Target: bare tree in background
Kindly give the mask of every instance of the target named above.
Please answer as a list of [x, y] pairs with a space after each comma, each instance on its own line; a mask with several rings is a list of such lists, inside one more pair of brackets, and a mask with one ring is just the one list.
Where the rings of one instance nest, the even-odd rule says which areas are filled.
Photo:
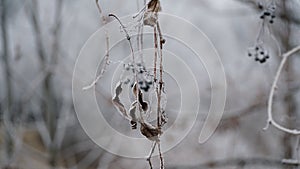
[[7, 159], [8, 165], [13, 152], [13, 140], [10, 129], [9, 130], [10, 125], [7, 124], [11, 122], [11, 120], [13, 100], [11, 77], [12, 72], [11, 71], [11, 62], [9, 52], [9, 45], [8, 47], [9, 41], [8, 33], [7, 14], [7, 1], [5, 0], [1, 0], [1, 25], [2, 43], [2, 47], [3, 51], [1, 53], [3, 62], [2, 66], [6, 84], [5, 85], [6, 89], [6, 94], [5, 100], [0, 103], [2, 103], [1, 105], [3, 112], [1, 112], [3, 118], [2, 118], [4, 122], [7, 122], [4, 128], [5, 134], [4, 139], [5, 137], [5, 152], [7, 157], [6, 161]]

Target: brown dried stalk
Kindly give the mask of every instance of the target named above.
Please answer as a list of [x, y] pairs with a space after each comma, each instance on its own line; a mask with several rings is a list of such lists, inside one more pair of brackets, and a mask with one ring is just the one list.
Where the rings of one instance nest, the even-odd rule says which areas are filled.
[[[162, 53], [163, 45], [165, 42], [165, 41], [162, 37], [161, 31], [159, 25], [158, 21], [156, 25], [159, 33], [160, 41], [160, 52], [159, 50], [160, 56], [160, 75], [159, 88], [157, 92], [157, 97], [158, 101], [157, 110], [158, 130], [161, 130], [161, 125], [162, 125], [161, 121], [162, 121], [161, 102], [161, 97], [163, 86], [163, 57]], [[158, 140], [158, 147], [160, 159], [161, 169], [164, 169], [164, 165], [163, 158], [161, 150], [160, 142]]]
[[[161, 100], [163, 89], [163, 60], [163, 56], [162, 51], [165, 41], [162, 36], [161, 30], [157, 20], [158, 20], [158, 13], [161, 9], [159, 0], [152, 0], [147, 4], [147, 8], [142, 16], [143, 21], [142, 28], [139, 27], [138, 32], [137, 43], [138, 50], [141, 52], [143, 45], [143, 41], [142, 37], [143, 33], [143, 26], [146, 25], [153, 27], [154, 31], [154, 44], [155, 48], [154, 59], [154, 83], [157, 83], [155, 90], [156, 90], [157, 104], [157, 125], [155, 126], [145, 121], [144, 121], [142, 112], [148, 112], [148, 103], [143, 100], [143, 94], [138, 85], [137, 68], [136, 60], [130, 35], [121, 21], [117, 16], [113, 14], [109, 14], [110, 17], [114, 17], [119, 23], [124, 32], [129, 43], [134, 69], [135, 82], [132, 88], [133, 93], [136, 99], [131, 105], [129, 112], [129, 116], [127, 116], [127, 113], [123, 106], [119, 104], [116, 105], [119, 110], [126, 117], [131, 118], [131, 124], [132, 129], [136, 129], [137, 125], [137, 122], [140, 123], [140, 133], [150, 140], [153, 141], [153, 145], [151, 149], [150, 154], [147, 160], [149, 162], [150, 168], [153, 168], [151, 161], [152, 155], [157, 144], [158, 148], [160, 161], [160, 168], [163, 169], [164, 167], [164, 163], [162, 154], [161, 150], [159, 137], [161, 136], [162, 132], [161, 128], [162, 126], [162, 117]], [[115, 100], [119, 102], [116, 103], [120, 103], [119, 95], [120, 93], [117, 86], [116, 91]], [[136, 117], [136, 110], [138, 110], [140, 114], [140, 118]], [[160, 72], [158, 76], [157, 72], [157, 63], [160, 67], [159, 70]], [[140, 53], [142, 63], [142, 54]], [[159, 82], [157, 81], [159, 77]], [[141, 10], [144, 11], [144, 9]]]
[[158, 51], [157, 36], [157, 31], [155, 26], [154, 28], [154, 45], [155, 49], [154, 60], [154, 81], [156, 84], [157, 80], [157, 74], [156, 76], [157, 64], [156, 66], [157, 62]]

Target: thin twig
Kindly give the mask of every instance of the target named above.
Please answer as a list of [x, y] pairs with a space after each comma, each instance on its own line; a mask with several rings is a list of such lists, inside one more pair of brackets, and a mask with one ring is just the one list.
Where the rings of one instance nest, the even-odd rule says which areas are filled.
[[126, 28], [119, 18], [115, 15], [114, 14], [110, 14], [107, 16], [113, 17], [118, 21], [121, 26], [121, 27], [125, 33], [126, 35], [127, 40], [131, 43], [131, 39], [128, 32]]
[[[102, 69], [101, 69], [100, 73], [91, 84], [83, 88], [83, 90], [87, 90], [90, 89], [96, 85], [98, 81], [102, 78], [107, 69], [107, 67], [109, 64], [109, 40], [108, 31], [105, 27], [104, 32], [105, 30], [106, 44], [106, 48], [105, 59], [104, 57], [105, 62]], [[97, 2], [100, 0], [96, 0], [96, 4], [102, 21], [105, 26], [107, 23], [107, 21], [104, 15], [103, 14], [102, 10], [99, 3]]]
[[165, 42], [165, 41], [162, 36], [161, 30], [158, 21], [157, 24], [156, 24], [158, 32], [159, 32], [160, 44], [159, 56], [160, 60], [160, 73], [159, 78], [160, 76], [159, 84], [159, 88], [157, 92], [159, 93], [157, 93], [158, 103], [157, 110], [158, 112], [157, 111], [158, 116], [157, 118], [158, 128], [160, 131], [161, 127], [161, 120], [162, 116], [161, 111], [161, 97], [163, 85], [163, 57], [162, 53], [163, 45]]
[[163, 169], [164, 169], [164, 162], [162, 154], [161, 149], [160, 141], [157, 142], [158, 146], [159, 153], [160, 161], [160, 168]]
[[151, 169], [153, 168], [152, 164], [151, 159], [152, 156], [157, 143], [156, 142], [155, 140], [153, 144], [154, 145], [152, 145], [150, 153], [147, 159], [147, 160], [149, 164], [150, 168]]
[[265, 126], [264, 130], [268, 129], [269, 126], [272, 125], [278, 129], [284, 132], [294, 135], [299, 135], [300, 133], [300, 131], [296, 129], [289, 129], [284, 127], [279, 124], [273, 119], [272, 110], [273, 99], [276, 88], [280, 75], [287, 60], [289, 56], [293, 55], [294, 54], [299, 51], [300, 51], [300, 46], [298, 46], [296, 47], [284, 54], [283, 53], [283, 58], [280, 64], [276, 74], [275, 79], [272, 85], [269, 97], [268, 104], [268, 118], [266, 128]]
[[[161, 118], [160, 111], [161, 94], [161, 89], [160, 84], [156, 86], [157, 103], [157, 128], [160, 129], [161, 127], [161, 121], [160, 116]], [[156, 70], [157, 68], [157, 56], [159, 52], [158, 51], [157, 33], [157, 28], [158, 27], [154, 26], [154, 38], [155, 48], [154, 69], [154, 81], [156, 84], [157, 80]]]
[[165, 39], [163, 37], [159, 22], [157, 22], [157, 27], [159, 35], [160, 41], [160, 45], [161, 51], [164, 43], [165, 43]]
[[157, 61], [158, 49], [157, 38], [156, 27], [154, 27], [154, 45], [155, 49], [154, 60], [154, 82], [158, 81], [157, 80], [156, 69], [157, 71]]
[[[162, 36], [161, 30], [158, 21], [156, 25], [159, 33], [160, 43], [160, 48], [159, 52], [160, 56], [160, 73], [159, 88], [157, 96], [158, 98], [158, 109], [157, 107], [158, 114], [157, 112], [158, 118], [157, 116], [158, 124], [158, 129], [161, 130], [162, 125], [161, 120], [162, 122], [161, 104], [161, 99], [163, 84], [163, 55], [162, 53], [163, 45], [165, 42], [165, 41]], [[161, 149], [160, 143], [158, 140], [158, 145], [160, 161], [160, 165], [161, 169], [164, 169], [164, 163], [162, 154]]]
[[268, 34], [275, 43], [278, 51], [278, 55], [281, 56], [282, 54], [280, 45], [278, 41], [274, 35], [274, 32], [273, 34], [271, 27], [270, 29], [270, 25], [268, 25], [268, 29], [266, 30], [268, 30]]
[[[137, 46], [139, 54], [140, 60], [141, 63], [144, 64], [143, 53], [143, 36], [144, 28], [144, 24], [142, 24], [138, 26], [138, 30], [137, 41]], [[142, 15], [141, 20], [143, 21], [144, 19], [144, 15]], [[138, 0], [136, 1], [139, 2]]]
[[148, 5], [144, 5], [144, 7], [135, 15], [132, 17], [135, 18], [137, 17], [146, 10], [147, 6]]
[[264, 26], [265, 24], [263, 20], [260, 26], [259, 31], [256, 37], [256, 42], [259, 43], [260, 41], [260, 37], [262, 37], [264, 33], [265, 29], [264, 31]]

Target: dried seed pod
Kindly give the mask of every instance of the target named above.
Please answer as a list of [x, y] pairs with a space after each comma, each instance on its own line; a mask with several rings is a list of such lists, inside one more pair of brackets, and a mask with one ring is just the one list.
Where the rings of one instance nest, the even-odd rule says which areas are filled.
[[152, 141], [159, 141], [159, 135], [163, 134], [162, 133], [160, 129], [156, 128], [152, 125], [148, 123], [144, 122], [142, 122], [141, 125], [140, 130], [143, 135], [147, 138]]

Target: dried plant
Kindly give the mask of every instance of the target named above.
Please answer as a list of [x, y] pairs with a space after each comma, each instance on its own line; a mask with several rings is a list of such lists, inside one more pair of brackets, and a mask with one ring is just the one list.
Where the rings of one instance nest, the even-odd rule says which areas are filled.
[[[151, 157], [157, 144], [158, 148], [160, 160], [160, 168], [164, 169], [164, 163], [160, 145], [160, 137], [162, 134], [162, 127], [167, 122], [164, 104], [161, 103], [166, 101], [166, 97], [161, 97], [166, 95], [164, 91], [163, 70], [163, 45], [165, 42], [158, 21], [158, 14], [161, 10], [160, 0], [152, 0], [147, 3], [137, 15], [133, 16], [137, 23], [138, 32], [137, 41], [137, 49], [135, 50], [133, 45], [132, 38], [128, 29], [115, 14], [110, 14], [107, 16], [112, 17], [118, 21], [125, 36], [128, 42], [131, 53], [131, 60], [129, 64], [124, 64], [124, 71], [130, 72], [130, 77], [125, 79], [119, 78], [121, 79], [117, 84], [115, 88], [115, 94], [112, 100], [112, 102], [117, 109], [125, 119], [129, 121], [133, 130], [140, 126], [140, 133], [154, 143], [151, 149], [149, 157], [147, 159], [151, 168], [153, 168], [151, 161]], [[144, 26], [149, 26], [153, 28], [154, 42], [154, 47], [155, 49], [153, 61], [154, 67], [153, 72], [147, 69], [143, 60], [143, 56], [142, 52], [143, 48], [143, 30]], [[107, 32], [105, 30], [106, 38], [106, 44], [107, 48], [104, 65], [99, 74], [91, 84], [83, 88], [83, 91], [94, 87], [99, 80], [104, 74], [109, 63], [109, 40]], [[156, 95], [157, 106], [156, 113], [156, 126], [147, 120], [150, 113], [155, 113], [155, 110], [151, 110], [149, 104], [153, 104], [153, 102], [144, 100], [144, 94], [149, 94], [152, 90]], [[124, 87], [126, 86], [132, 88], [132, 95], [136, 98], [132, 102], [129, 108], [126, 108], [121, 99], [121, 95]], [[104, 25], [106, 21], [99, 4], [98, 0], [95, 0]], [[135, 55], [135, 51], [139, 52], [138, 56]]]
[[[106, 44], [106, 48], [105, 61], [103, 66], [100, 72], [100, 73], [91, 84], [83, 88], [83, 90], [87, 90], [90, 89], [95, 86], [97, 82], [101, 79], [106, 71], [107, 67], [108, 66], [110, 62], [109, 61], [109, 37], [107, 29], [105, 29]], [[99, 4], [98, 0], [96, 0], [96, 4], [101, 18], [102, 22], [104, 25], [107, 24], [107, 21], [104, 15], [103, 14], [101, 7]]]

